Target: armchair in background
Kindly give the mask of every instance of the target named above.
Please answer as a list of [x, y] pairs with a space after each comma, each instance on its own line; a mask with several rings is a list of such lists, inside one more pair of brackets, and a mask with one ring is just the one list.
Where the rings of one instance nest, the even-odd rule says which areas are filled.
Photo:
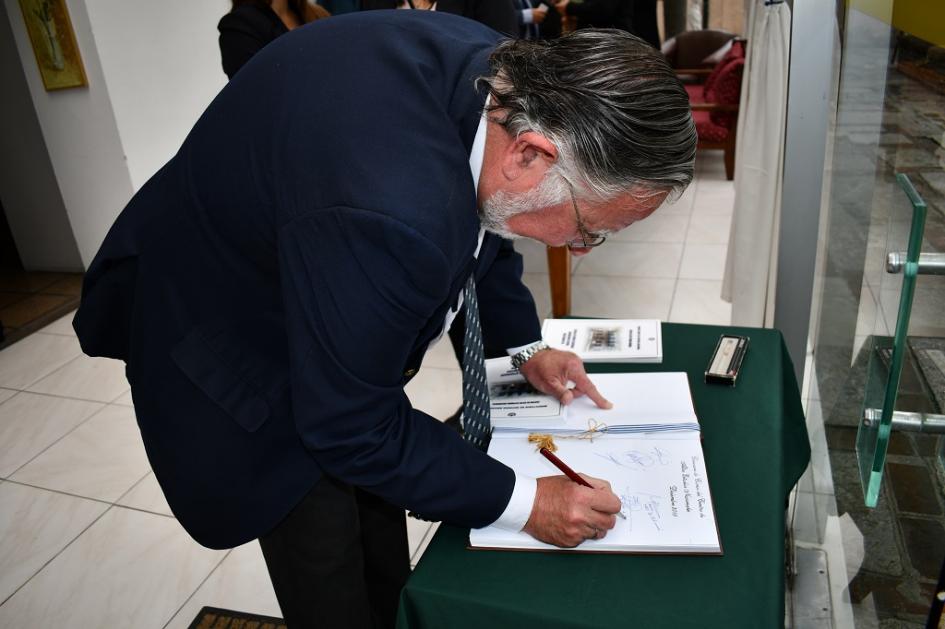
[[[734, 179], [736, 133], [742, 78], [745, 60], [745, 40], [733, 39], [725, 53], [714, 67], [706, 73], [704, 83], [686, 83], [685, 88], [688, 92], [698, 136], [698, 149], [723, 150], [726, 175], [728, 181]], [[691, 68], [676, 72], [692, 72]]]
[[705, 29], [701, 30], [685, 31], [668, 40], [662, 45], [661, 50], [670, 65], [684, 83], [691, 82], [699, 82], [706, 77], [728, 51], [736, 35], [726, 31]]

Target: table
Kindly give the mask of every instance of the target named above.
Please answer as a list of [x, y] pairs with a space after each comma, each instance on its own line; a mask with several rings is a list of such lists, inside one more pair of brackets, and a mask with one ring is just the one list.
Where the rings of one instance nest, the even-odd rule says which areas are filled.
[[[780, 333], [772, 330], [663, 323], [664, 359], [662, 364], [606, 365], [588, 366], [591, 372], [687, 371], [695, 405], [702, 427], [704, 453], [724, 552], [723, 556], [641, 556], [485, 551], [466, 549], [468, 530], [442, 524], [402, 592], [397, 625], [399, 629], [486, 628], [611, 628], [672, 629], [722, 627], [728, 629], [784, 626], [784, 515], [786, 498], [808, 464], [810, 452], [807, 433], [794, 372]], [[703, 373], [720, 334], [724, 332], [751, 336], [751, 343], [736, 388], [703, 383]]]

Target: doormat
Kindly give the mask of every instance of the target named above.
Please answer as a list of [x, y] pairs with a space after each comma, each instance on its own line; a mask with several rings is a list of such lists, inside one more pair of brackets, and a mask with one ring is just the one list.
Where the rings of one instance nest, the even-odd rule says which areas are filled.
[[188, 629], [287, 629], [285, 621], [280, 618], [211, 607], [203, 607], [190, 625]]

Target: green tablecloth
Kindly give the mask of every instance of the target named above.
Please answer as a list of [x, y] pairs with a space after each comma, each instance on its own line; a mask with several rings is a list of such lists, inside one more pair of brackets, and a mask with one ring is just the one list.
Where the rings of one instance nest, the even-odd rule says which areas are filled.
[[[810, 449], [796, 381], [780, 332], [770, 330], [663, 323], [664, 362], [654, 365], [600, 365], [589, 368], [593, 372], [687, 371], [695, 405], [702, 427], [704, 452], [724, 552], [723, 556], [646, 556], [478, 551], [466, 550], [468, 531], [442, 524], [402, 593], [398, 629], [509, 628], [633, 627], [642, 629], [723, 627], [727, 629], [783, 626], [784, 612], [784, 522], [786, 497], [808, 464]], [[703, 372], [720, 334], [726, 332], [751, 336], [751, 342], [736, 388], [703, 383]]]

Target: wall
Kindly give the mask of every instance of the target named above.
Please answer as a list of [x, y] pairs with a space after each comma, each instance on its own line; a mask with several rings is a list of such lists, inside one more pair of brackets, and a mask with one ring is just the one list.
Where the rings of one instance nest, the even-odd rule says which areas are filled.
[[939, 0], [848, 0], [849, 6], [886, 23], [896, 28], [937, 46], [945, 46], [945, 4]]
[[4, 4], [0, 4], [0, 80], [4, 94], [0, 101], [0, 196], [20, 260], [26, 268], [67, 271], [81, 270], [83, 266], [68, 217], [33, 104], [23, 66], [19, 62], [19, 57]]
[[741, 0], [710, 0], [709, 5], [709, 19], [708, 28], [727, 31], [738, 34], [745, 34], [747, 31], [747, 14], [745, 11], [745, 3]]
[[[47, 92], [44, 88], [17, 0], [3, 0], [9, 22], [51, 165], [83, 264], [88, 266], [107, 229], [131, 194], [132, 190], [91, 28], [83, 2], [76, 0], [66, 1], [89, 82], [89, 87]], [[27, 179], [18, 183], [17, 196], [33, 198], [42, 192], [39, 182]], [[17, 238], [18, 249], [33, 247], [34, 243], [23, 243]], [[8, 214], [17, 213], [18, 209], [4, 203]], [[17, 157], [4, 154], [4, 160], [16, 162]], [[30, 267], [42, 269], [52, 265], [38, 264]], [[4, 199], [9, 193], [3, 190]]]
[[[11, 176], [0, 179], [0, 192], [8, 215], [34, 215], [37, 204], [54, 209], [50, 190], [58, 187], [59, 206], [64, 208], [82, 266], [88, 266], [114, 219], [134, 193], [175, 152], [197, 118], [225, 82], [217, 46], [216, 22], [230, 7], [228, 0], [165, 0], [157, 3], [152, 0], [66, 0], [88, 78], [88, 87], [47, 92], [43, 86], [17, 0], [2, 0], [13, 38], [41, 137], [30, 140], [30, 150], [39, 151], [41, 138], [53, 181], [35, 176]], [[41, 233], [23, 232], [23, 239], [14, 229], [18, 250], [46, 250], [62, 238], [51, 227]], [[4, 165], [21, 163], [25, 149], [0, 141]], [[61, 268], [61, 264], [47, 255], [30, 263], [32, 269]], [[21, 110], [12, 120], [25, 119]], [[24, 166], [18, 169], [24, 174], [32, 171]], [[11, 111], [5, 102], [3, 113]]]
[[85, 0], [95, 40], [133, 187], [137, 189], [174, 154], [199, 116], [227, 81], [221, 67], [216, 26], [221, 16], [229, 10], [230, 0], [161, 0]]

